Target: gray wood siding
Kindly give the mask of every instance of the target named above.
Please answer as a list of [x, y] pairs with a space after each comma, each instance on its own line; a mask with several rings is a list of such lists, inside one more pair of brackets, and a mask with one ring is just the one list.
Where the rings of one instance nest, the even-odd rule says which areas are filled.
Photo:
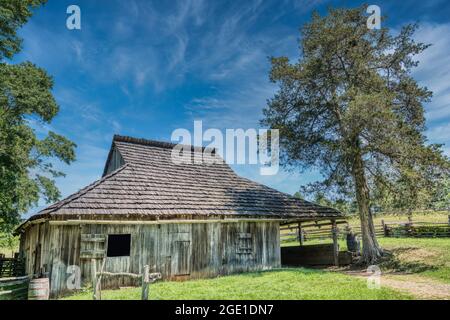
[[105, 175], [106, 175], [116, 170], [125, 164], [124, 160], [122, 156], [116, 147], [115, 146], [112, 152], [110, 160], [109, 158], [108, 166], [104, 174]]
[[[142, 273], [144, 265], [150, 265], [150, 272], [161, 272], [164, 280], [180, 280], [211, 277], [241, 272], [270, 269], [280, 267], [280, 253], [279, 222], [256, 222], [208, 223], [137, 225], [109, 225], [93, 224], [77, 226], [50, 225], [46, 223], [31, 226], [22, 236], [21, 249], [26, 261], [28, 274], [33, 274], [41, 268], [45, 268], [51, 280], [51, 294], [53, 298], [67, 292], [67, 266], [74, 265], [81, 267], [82, 285], [89, 285], [91, 281], [92, 258], [80, 257], [80, 250], [106, 251], [106, 243], [98, 242], [86, 243], [80, 241], [81, 235], [99, 238], [101, 235], [116, 234], [131, 234], [131, 244], [130, 257], [107, 257], [104, 271], [117, 272]], [[102, 280], [102, 288], [116, 288], [120, 286], [128, 286], [139, 285], [140, 280], [134, 280], [127, 277], [109, 277]], [[98, 256], [96, 269], [101, 270], [102, 258]], [[37, 252], [40, 244], [41, 248], [40, 258]]]
[[80, 262], [79, 256], [80, 250], [80, 226], [52, 226], [47, 222], [30, 226], [22, 236], [20, 246], [21, 254], [25, 259], [27, 275], [39, 275], [42, 270], [50, 279], [51, 284], [51, 294], [54, 295], [65, 292], [67, 287], [67, 267], [72, 265], [79, 266]]

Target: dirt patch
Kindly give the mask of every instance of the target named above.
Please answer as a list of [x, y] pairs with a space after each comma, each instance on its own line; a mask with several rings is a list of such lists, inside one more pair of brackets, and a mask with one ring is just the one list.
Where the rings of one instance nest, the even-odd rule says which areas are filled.
[[[398, 273], [381, 274], [380, 282], [381, 286], [389, 287], [389, 288], [411, 294], [418, 299], [439, 299], [450, 300], [450, 285], [441, 283], [437, 281], [428, 278], [415, 275]], [[366, 279], [373, 274], [363, 271], [347, 271], [344, 273]]]
[[[401, 251], [397, 249], [397, 258], [403, 261], [410, 262], [425, 261], [429, 259], [432, 259], [438, 256], [439, 254], [438, 252], [430, 250], [426, 250], [422, 248], [408, 248], [407, 250], [403, 250]], [[395, 248], [394, 251], [395, 253]]]
[[439, 255], [439, 253], [433, 250], [426, 250], [422, 248], [407, 247], [405, 248], [394, 248], [390, 250], [386, 250], [386, 256], [379, 264], [380, 268], [385, 272], [396, 272], [406, 274], [412, 274], [427, 271], [435, 270], [439, 267], [434, 263], [430, 263], [430, 261], [436, 261]]

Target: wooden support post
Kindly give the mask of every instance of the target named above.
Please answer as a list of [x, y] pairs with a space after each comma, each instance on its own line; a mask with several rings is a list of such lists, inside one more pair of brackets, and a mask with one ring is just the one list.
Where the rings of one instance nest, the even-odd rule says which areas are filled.
[[409, 213], [407, 219], [408, 217], [408, 224], [411, 225], [413, 224], [413, 221], [411, 213], [410, 215]]
[[150, 283], [149, 274], [149, 266], [145, 264], [142, 276], [142, 291], [141, 300], [148, 300], [149, 290], [149, 281]]
[[384, 237], [387, 237], [388, 236], [387, 227], [383, 218], [381, 221], [381, 223]]
[[298, 239], [301, 246], [303, 245], [303, 233], [301, 225], [301, 222], [299, 222], [298, 225]]
[[96, 259], [91, 259], [91, 275], [92, 279], [93, 295], [93, 300], [97, 300], [97, 276], [96, 263]]
[[334, 263], [335, 266], [339, 266], [339, 253], [338, 238], [338, 234], [337, 225], [335, 220], [331, 220], [332, 224], [332, 231], [333, 245]]
[[102, 300], [101, 282], [102, 278], [102, 274], [103, 274], [106, 262], [106, 257], [104, 257], [102, 263], [100, 271], [100, 273], [98, 273], [98, 277], [96, 277], [96, 281], [94, 291], [95, 289], [96, 295], [95, 293], [96, 299], [97, 300]]

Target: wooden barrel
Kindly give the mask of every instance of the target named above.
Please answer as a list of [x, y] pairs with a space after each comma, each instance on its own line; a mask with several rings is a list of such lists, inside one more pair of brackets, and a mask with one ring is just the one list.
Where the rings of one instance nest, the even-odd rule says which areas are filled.
[[49, 278], [41, 278], [37, 279], [32, 279], [29, 284], [28, 296], [28, 300], [48, 300], [49, 298]]

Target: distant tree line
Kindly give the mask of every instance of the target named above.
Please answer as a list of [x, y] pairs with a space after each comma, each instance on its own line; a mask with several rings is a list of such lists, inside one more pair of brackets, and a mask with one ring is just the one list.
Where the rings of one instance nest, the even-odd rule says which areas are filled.
[[[420, 188], [408, 186], [405, 182], [399, 180], [395, 191], [387, 189], [385, 185], [377, 185], [372, 187], [371, 204], [371, 209], [374, 214], [379, 213], [411, 213], [418, 210], [434, 210], [439, 211], [450, 210], [450, 177], [445, 176], [435, 180], [433, 184]], [[321, 189], [315, 184], [306, 186], [303, 186], [300, 191], [295, 193], [294, 197], [311, 201], [318, 204], [335, 208], [347, 215], [358, 215], [358, 205], [356, 199], [349, 194], [334, 194]]]

